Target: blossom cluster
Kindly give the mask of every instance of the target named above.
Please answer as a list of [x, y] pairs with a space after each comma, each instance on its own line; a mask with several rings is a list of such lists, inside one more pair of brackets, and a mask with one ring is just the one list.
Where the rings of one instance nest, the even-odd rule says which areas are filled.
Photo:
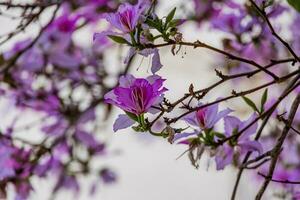
[[[214, 167], [219, 171], [231, 166], [237, 167], [239, 172], [232, 196], [235, 200], [236, 191], [243, 170], [253, 170], [254, 180], [263, 183], [256, 197], [260, 200], [270, 181], [280, 183], [283, 191], [279, 194], [291, 199], [299, 199], [300, 164], [299, 153], [300, 116], [297, 110], [300, 100], [299, 87], [300, 40], [300, 14], [292, 7], [279, 1], [249, 1], [223, 0], [209, 1], [193, 0], [185, 1], [161, 17], [155, 12], [161, 1], [140, 0], [136, 1], [88, 0], [79, 1], [58, 1], [54, 3], [23, 4], [3, 5], [9, 8], [24, 9], [25, 14], [30, 11], [41, 10], [30, 14], [36, 19], [48, 7], [54, 9], [52, 18], [40, 31], [38, 35], [13, 43], [12, 47], [1, 54], [0, 65], [0, 92], [5, 102], [18, 113], [8, 125], [0, 127], [0, 196], [6, 198], [8, 186], [12, 185], [16, 192], [16, 200], [28, 199], [34, 189], [31, 182], [34, 177], [44, 178], [51, 174], [55, 174], [56, 182], [53, 188], [53, 196], [61, 189], [70, 189], [76, 194], [81, 190], [78, 179], [82, 175], [93, 174], [95, 179], [90, 188], [92, 195], [101, 183], [112, 183], [117, 179], [114, 171], [103, 165], [95, 167], [92, 163], [99, 158], [103, 158], [109, 154], [107, 149], [108, 143], [102, 133], [104, 121], [111, 116], [112, 105], [123, 110], [112, 126], [114, 132], [128, 128], [140, 134], [144, 133], [167, 140], [171, 145], [185, 145], [192, 165], [198, 168], [204, 153], [214, 160]], [[169, 81], [159, 75], [164, 62], [160, 54], [160, 47], [169, 47], [171, 53], [175, 56], [182, 50], [182, 46], [207, 49], [219, 55], [215, 60], [217, 66], [222, 66], [215, 69], [219, 81], [206, 88], [196, 90], [192, 83], [185, 94], [175, 102], [165, 98], [173, 93], [165, 85]], [[222, 36], [220, 48], [205, 43], [202, 39], [189, 43], [182, 33], [186, 23], [190, 23], [200, 30], [207, 25], [210, 31], [221, 32]], [[29, 132], [37, 127], [42, 139], [34, 143], [25, 136], [19, 137], [19, 122], [23, 120], [22, 114], [28, 111], [33, 112], [41, 117], [34, 127], [21, 127], [23, 132]], [[132, 60], [137, 56], [148, 57], [151, 61], [151, 73], [146, 77], [136, 77], [129, 73], [132, 66]], [[112, 71], [107, 63], [107, 50], [121, 45], [126, 47], [126, 58], [121, 61], [118, 71]], [[94, 33], [89, 46], [84, 46], [77, 41], [76, 37], [83, 28]], [[230, 94], [216, 93], [215, 88], [222, 87], [224, 82], [229, 82], [233, 89]], [[288, 14], [291, 20], [288, 24], [281, 24], [281, 18]], [[292, 6], [299, 10], [298, 0], [288, 0]], [[206, 98], [209, 94], [214, 92], [219, 96], [213, 100]], [[230, 103], [231, 99], [236, 99], [238, 103]], [[26, 27], [22, 21], [20, 27]]]
[[[95, 134], [98, 130], [98, 123], [102, 118], [97, 111], [102, 105], [101, 100], [108, 86], [104, 85], [103, 81], [107, 76], [103, 60], [104, 49], [112, 44], [104, 38], [88, 46], [81, 45], [75, 41], [74, 37], [82, 28], [95, 29], [97, 24], [102, 20], [99, 10], [108, 11], [113, 11], [118, 4], [114, 2], [109, 3], [105, 0], [101, 1], [78, 1], [78, 3], [64, 2], [56, 6], [57, 11], [53, 15], [52, 20], [42, 29], [37, 37], [28, 38], [13, 44], [11, 48], [4, 52], [1, 64], [2, 69], [0, 89], [3, 101], [12, 111], [17, 112], [14, 119], [1, 127], [1, 142], [0, 149], [1, 170], [0, 174], [1, 188], [3, 197], [7, 196], [6, 191], [10, 185], [14, 186], [17, 200], [28, 199], [33, 191], [32, 178], [36, 177], [45, 178], [53, 174], [57, 181], [52, 187], [54, 196], [61, 189], [72, 190], [76, 195], [80, 190], [79, 177], [83, 174], [95, 174], [94, 180], [90, 187], [91, 193], [95, 193], [97, 187], [103, 183], [113, 183], [116, 179], [116, 174], [112, 169], [104, 164], [96, 167], [90, 164], [99, 157], [103, 157], [108, 154], [106, 141], [100, 136]], [[27, 136], [18, 137], [17, 132], [40, 132], [41, 140], [33, 143]], [[34, 112], [38, 119], [26, 119], [25, 112]], [[20, 126], [23, 121], [32, 125]], [[85, 98], [78, 99], [78, 95], [84, 94]], [[31, 124], [33, 120], [37, 121]]]

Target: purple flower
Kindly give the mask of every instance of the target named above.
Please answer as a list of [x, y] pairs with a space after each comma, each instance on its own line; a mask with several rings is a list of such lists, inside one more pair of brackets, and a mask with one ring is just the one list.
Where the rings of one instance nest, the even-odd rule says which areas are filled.
[[[214, 105], [199, 109], [195, 112], [189, 114], [182, 119], [192, 126], [197, 128], [198, 129], [203, 130], [207, 130], [213, 128], [216, 123], [227, 115], [232, 112], [232, 110], [228, 108], [219, 112], [218, 109], [218, 104], [214, 104]], [[177, 141], [183, 138], [192, 137], [194, 137], [201, 133], [198, 131], [194, 131], [190, 133], [177, 133], [175, 136], [173, 141]], [[185, 140], [182, 142], [187, 143]], [[199, 104], [200, 107], [203, 104]]]
[[[260, 143], [256, 141], [251, 140], [250, 137], [252, 135], [256, 132], [258, 125], [259, 124], [255, 123], [251, 126], [245, 131], [243, 133], [238, 139], [237, 141], [230, 141], [229, 144], [226, 144], [219, 148], [215, 159], [216, 161], [217, 166], [217, 170], [225, 169], [224, 168], [224, 167], [232, 162], [235, 150], [239, 151], [240, 155], [242, 155], [248, 152], [249, 151], [256, 151], [259, 153], [263, 152], [262, 151], [262, 147]], [[237, 117], [231, 116], [227, 116], [224, 118], [225, 128], [225, 133], [226, 137], [229, 137], [237, 133], [249, 125], [258, 116], [254, 113], [250, 118], [245, 121], [240, 121]]]
[[158, 103], [162, 100], [162, 95], [167, 89], [162, 87], [165, 80], [160, 77], [155, 75], [151, 76], [146, 79], [140, 78], [136, 78], [131, 75], [121, 76], [120, 81], [119, 80], [120, 85], [105, 95], [105, 101], [110, 104], [112, 104], [120, 108], [125, 111], [136, 115], [140, 115], [149, 111], [152, 106]]
[[120, 85], [105, 95], [105, 100], [107, 103], [115, 105], [125, 111], [128, 115], [123, 114], [119, 115], [113, 126], [113, 130], [116, 132], [118, 130], [127, 128], [131, 126], [137, 122], [128, 116], [132, 114], [138, 116], [139, 116], [147, 112], [154, 114], [155, 110], [151, 107], [155, 105], [160, 103], [163, 99], [163, 93], [168, 90], [162, 86], [165, 80], [160, 77], [156, 75], [152, 75], [145, 79], [140, 78], [136, 78], [131, 75], [127, 75], [121, 77], [119, 81]]
[[[190, 124], [190, 125], [201, 128], [203, 130], [213, 128], [214, 125], [221, 119], [228, 115], [228, 114], [233, 111], [230, 109], [226, 109], [219, 112], [218, 109], [218, 104], [214, 104], [214, 105], [209, 106], [198, 110], [186, 116], [183, 120]], [[201, 104], [198, 105], [201, 106]]]
[[124, 33], [129, 33], [133, 31], [137, 25], [142, 13], [143, 13], [148, 6], [148, 5], [145, 1], [141, 0], [136, 5], [132, 5], [127, 3], [125, 3], [119, 6], [118, 11], [115, 13], [109, 13], [105, 16], [107, 21], [112, 25]]

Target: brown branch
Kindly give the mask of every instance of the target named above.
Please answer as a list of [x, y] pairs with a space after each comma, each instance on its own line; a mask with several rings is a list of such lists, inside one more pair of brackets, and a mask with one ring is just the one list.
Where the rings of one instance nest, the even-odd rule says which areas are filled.
[[[278, 116], [278, 120], [284, 122], [286, 125], [288, 122], [289, 121], [282, 116]], [[292, 130], [299, 135], [300, 135], [300, 131], [295, 128], [291, 125], [290, 128]]]
[[[247, 77], [249, 78], [262, 71], [259, 69], [258, 69], [248, 72], [247, 72], [231, 75], [223, 75], [222, 79], [208, 87], [194, 92], [195, 95], [198, 95], [202, 93], [205, 93], [205, 95], [210, 91], [220, 85], [227, 81], [243, 77]], [[295, 59], [291, 58], [287, 58], [289, 59], [276, 60], [272, 60], [271, 63], [263, 67], [267, 69], [275, 66], [280, 64], [292, 62], [293, 64], [295, 61]], [[189, 93], [187, 93], [181, 98], [176, 101], [169, 106], [174, 107], [176, 106], [191, 96], [193, 95]]]
[[[0, 43], [1, 46], [17, 35], [23, 31], [31, 24], [35, 21], [38, 20], [41, 15], [45, 9], [43, 8], [42, 8], [36, 13], [30, 13], [29, 18], [28, 20], [25, 16], [23, 18], [19, 24], [14, 31], [7, 33], [1, 36], [0, 37], [0, 38], [4, 38], [5, 37]], [[25, 20], [26, 18], [27, 20]]]
[[252, 166], [246, 166], [245, 169], [252, 170], [252, 169], [256, 169], [263, 165], [271, 160], [271, 158], [267, 158], [258, 163]]
[[44, 3], [42, 2], [30, 4], [15, 4], [11, 2], [0, 2], [0, 6], [4, 6], [8, 9], [10, 8], [14, 8], [29, 9], [29, 8], [32, 9], [39, 7], [40, 8], [44, 8], [55, 5], [62, 3], [59, 1], [56, 2], [52, 2]]
[[272, 149], [271, 151], [268, 151], [260, 155], [255, 158], [244, 163], [243, 163], [241, 167], [247, 167], [249, 165], [259, 161], [267, 157], [270, 157], [272, 153]]
[[271, 180], [269, 181], [273, 182], [285, 184], [300, 184], [300, 181], [296, 181], [284, 180], [272, 179], [272, 177], [269, 177], [266, 175], [260, 172], [258, 172], [258, 176], [259, 175], [265, 178], [266, 179], [270, 179], [271, 178]]
[[253, 60], [250, 60], [246, 58], [237, 56], [228, 52], [225, 51], [212, 46], [199, 41], [199, 40], [195, 42], [178, 42], [171, 40], [169, 42], [155, 45], [151, 44], [146, 45], [145, 44], [146, 48], [157, 48], [166, 46], [175, 45], [190, 46], [196, 48], [205, 48], [213, 51], [226, 56], [230, 59], [239, 61], [245, 63], [249, 64], [257, 68], [262, 71], [263, 71], [272, 77], [276, 80], [278, 80], [278, 76], [266, 69], [264, 67]]
[[[191, 109], [175, 118], [169, 120], [169, 124], [177, 122], [178, 120], [187, 115], [193, 112], [206, 107], [222, 102], [235, 98], [249, 94], [250, 94], [259, 90], [263, 89], [272, 85], [278, 83], [277, 80], [274, 80], [269, 82], [254, 88], [244, 91], [238, 93], [236, 92], [232, 92], [235, 93], [231, 95], [224, 98], [219, 99], [210, 103], [205, 104]], [[281, 81], [283, 81], [287, 80], [292, 77], [299, 74], [300, 70], [295, 70], [295, 71], [287, 75], [280, 78]], [[265, 114], [259, 117], [263, 117], [266, 115], [266, 111]], [[232, 136], [232, 138], [237, 136], [239, 135], [234, 135], [236, 136]], [[247, 130], [249, 128], [248, 126]]]
[[299, 93], [292, 104], [288, 118], [288, 122], [284, 128], [281, 135], [278, 139], [276, 146], [275, 145], [274, 150], [272, 155], [272, 159], [271, 163], [269, 167], [269, 171], [266, 177], [264, 182], [256, 196], [255, 200], [260, 200], [262, 197], [269, 184], [272, 179], [273, 173], [274, 173], [277, 162], [278, 159], [281, 151], [282, 146], [290, 129], [290, 127], [293, 121], [297, 111], [300, 101], [300, 93]]

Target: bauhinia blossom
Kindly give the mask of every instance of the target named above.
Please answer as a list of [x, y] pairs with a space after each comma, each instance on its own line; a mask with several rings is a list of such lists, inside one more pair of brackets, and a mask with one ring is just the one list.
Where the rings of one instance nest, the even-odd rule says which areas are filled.
[[[144, 34], [149, 32], [149, 26], [145, 22], [146, 16], [142, 17], [145, 12], [149, 7], [149, 1], [145, 0], [140, 0], [136, 5], [132, 5], [127, 3], [120, 5], [118, 9], [115, 13], [106, 13], [105, 16], [106, 20], [110, 23], [112, 27], [118, 29], [118, 32], [114, 32], [110, 30], [99, 33], [94, 33], [94, 41], [100, 40], [104, 37], [108, 36], [116, 42], [119, 43], [126, 43], [131, 46], [127, 56], [124, 62], [127, 65], [129, 61], [136, 53], [145, 57], [151, 57], [152, 61], [151, 71], [154, 75], [162, 66], [160, 59], [159, 52], [158, 48], [152, 48], [148, 49], [140, 48], [145, 44], [149, 44], [153, 42], [151, 40], [150, 42]], [[138, 27], [139, 22], [140, 26]]]
[[[184, 120], [185, 121], [189, 124], [193, 126], [198, 127], [201, 129], [208, 129], [213, 128], [214, 125], [221, 119], [228, 115], [228, 114], [233, 111], [230, 109], [226, 109], [219, 112], [218, 105], [219, 104], [216, 104], [203, 108], [197, 110], [197, 111], [190, 114], [185, 117]], [[198, 105], [201, 106], [201, 104]]]
[[126, 3], [125, 3], [119, 6], [118, 11], [115, 13], [109, 13], [105, 15], [106, 20], [113, 26], [119, 30], [123, 33], [129, 33], [133, 31], [137, 25], [141, 16], [141, 15], [145, 10], [148, 7], [146, 1], [142, 0], [140, 0], [137, 5], [133, 5]]
[[[127, 75], [121, 77], [119, 81], [119, 86], [115, 88], [111, 91], [105, 95], [105, 101], [110, 104], [114, 105], [120, 108], [126, 112], [132, 115], [139, 116], [150, 111], [152, 106], [161, 102], [163, 97], [163, 93], [168, 90], [163, 86], [164, 79], [156, 75], [150, 76], [145, 79], [143, 78], [136, 78], [131, 75]], [[121, 114], [115, 124], [114, 131], [122, 128], [126, 128], [132, 124], [126, 120], [125, 116]], [[124, 127], [124, 123], [125, 124], [129, 125]], [[122, 120], [121, 124], [118, 120]]]
[[[201, 130], [199, 131], [195, 131], [191, 133], [179, 133], [175, 135], [175, 140], [179, 140], [179, 139], [194, 135], [194, 136], [200, 134], [202, 130], [203, 131], [208, 130], [213, 128], [215, 124], [230, 113], [232, 112], [232, 110], [228, 108], [223, 110], [219, 112], [219, 107], [218, 103], [213, 105], [199, 109], [196, 111], [191, 113], [182, 119], [194, 128], [196, 128], [196, 130]], [[199, 104], [200, 107], [203, 104]]]

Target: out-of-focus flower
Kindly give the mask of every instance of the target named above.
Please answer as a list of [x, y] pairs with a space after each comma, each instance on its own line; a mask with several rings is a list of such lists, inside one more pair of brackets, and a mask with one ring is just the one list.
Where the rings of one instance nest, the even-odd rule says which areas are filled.
[[[243, 155], [249, 151], [256, 151], [259, 153], [263, 152], [262, 151], [262, 146], [259, 142], [251, 140], [250, 137], [252, 135], [256, 132], [258, 124], [256, 122], [252, 125], [245, 131], [243, 133], [238, 139], [234, 141], [230, 141], [229, 144], [225, 144], [222, 146], [218, 148], [217, 153], [215, 158], [217, 166], [217, 170], [225, 169], [224, 168], [224, 167], [232, 162], [235, 151], [237, 151], [242, 155]], [[224, 118], [225, 130], [225, 134], [228, 138], [229, 137], [237, 133], [252, 123], [253, 121], [257, 116], [258, 115], [254, 114], [251, 117], [245, 121], [242, 121], [236, 117], [232, 116], [227, 116]]]

